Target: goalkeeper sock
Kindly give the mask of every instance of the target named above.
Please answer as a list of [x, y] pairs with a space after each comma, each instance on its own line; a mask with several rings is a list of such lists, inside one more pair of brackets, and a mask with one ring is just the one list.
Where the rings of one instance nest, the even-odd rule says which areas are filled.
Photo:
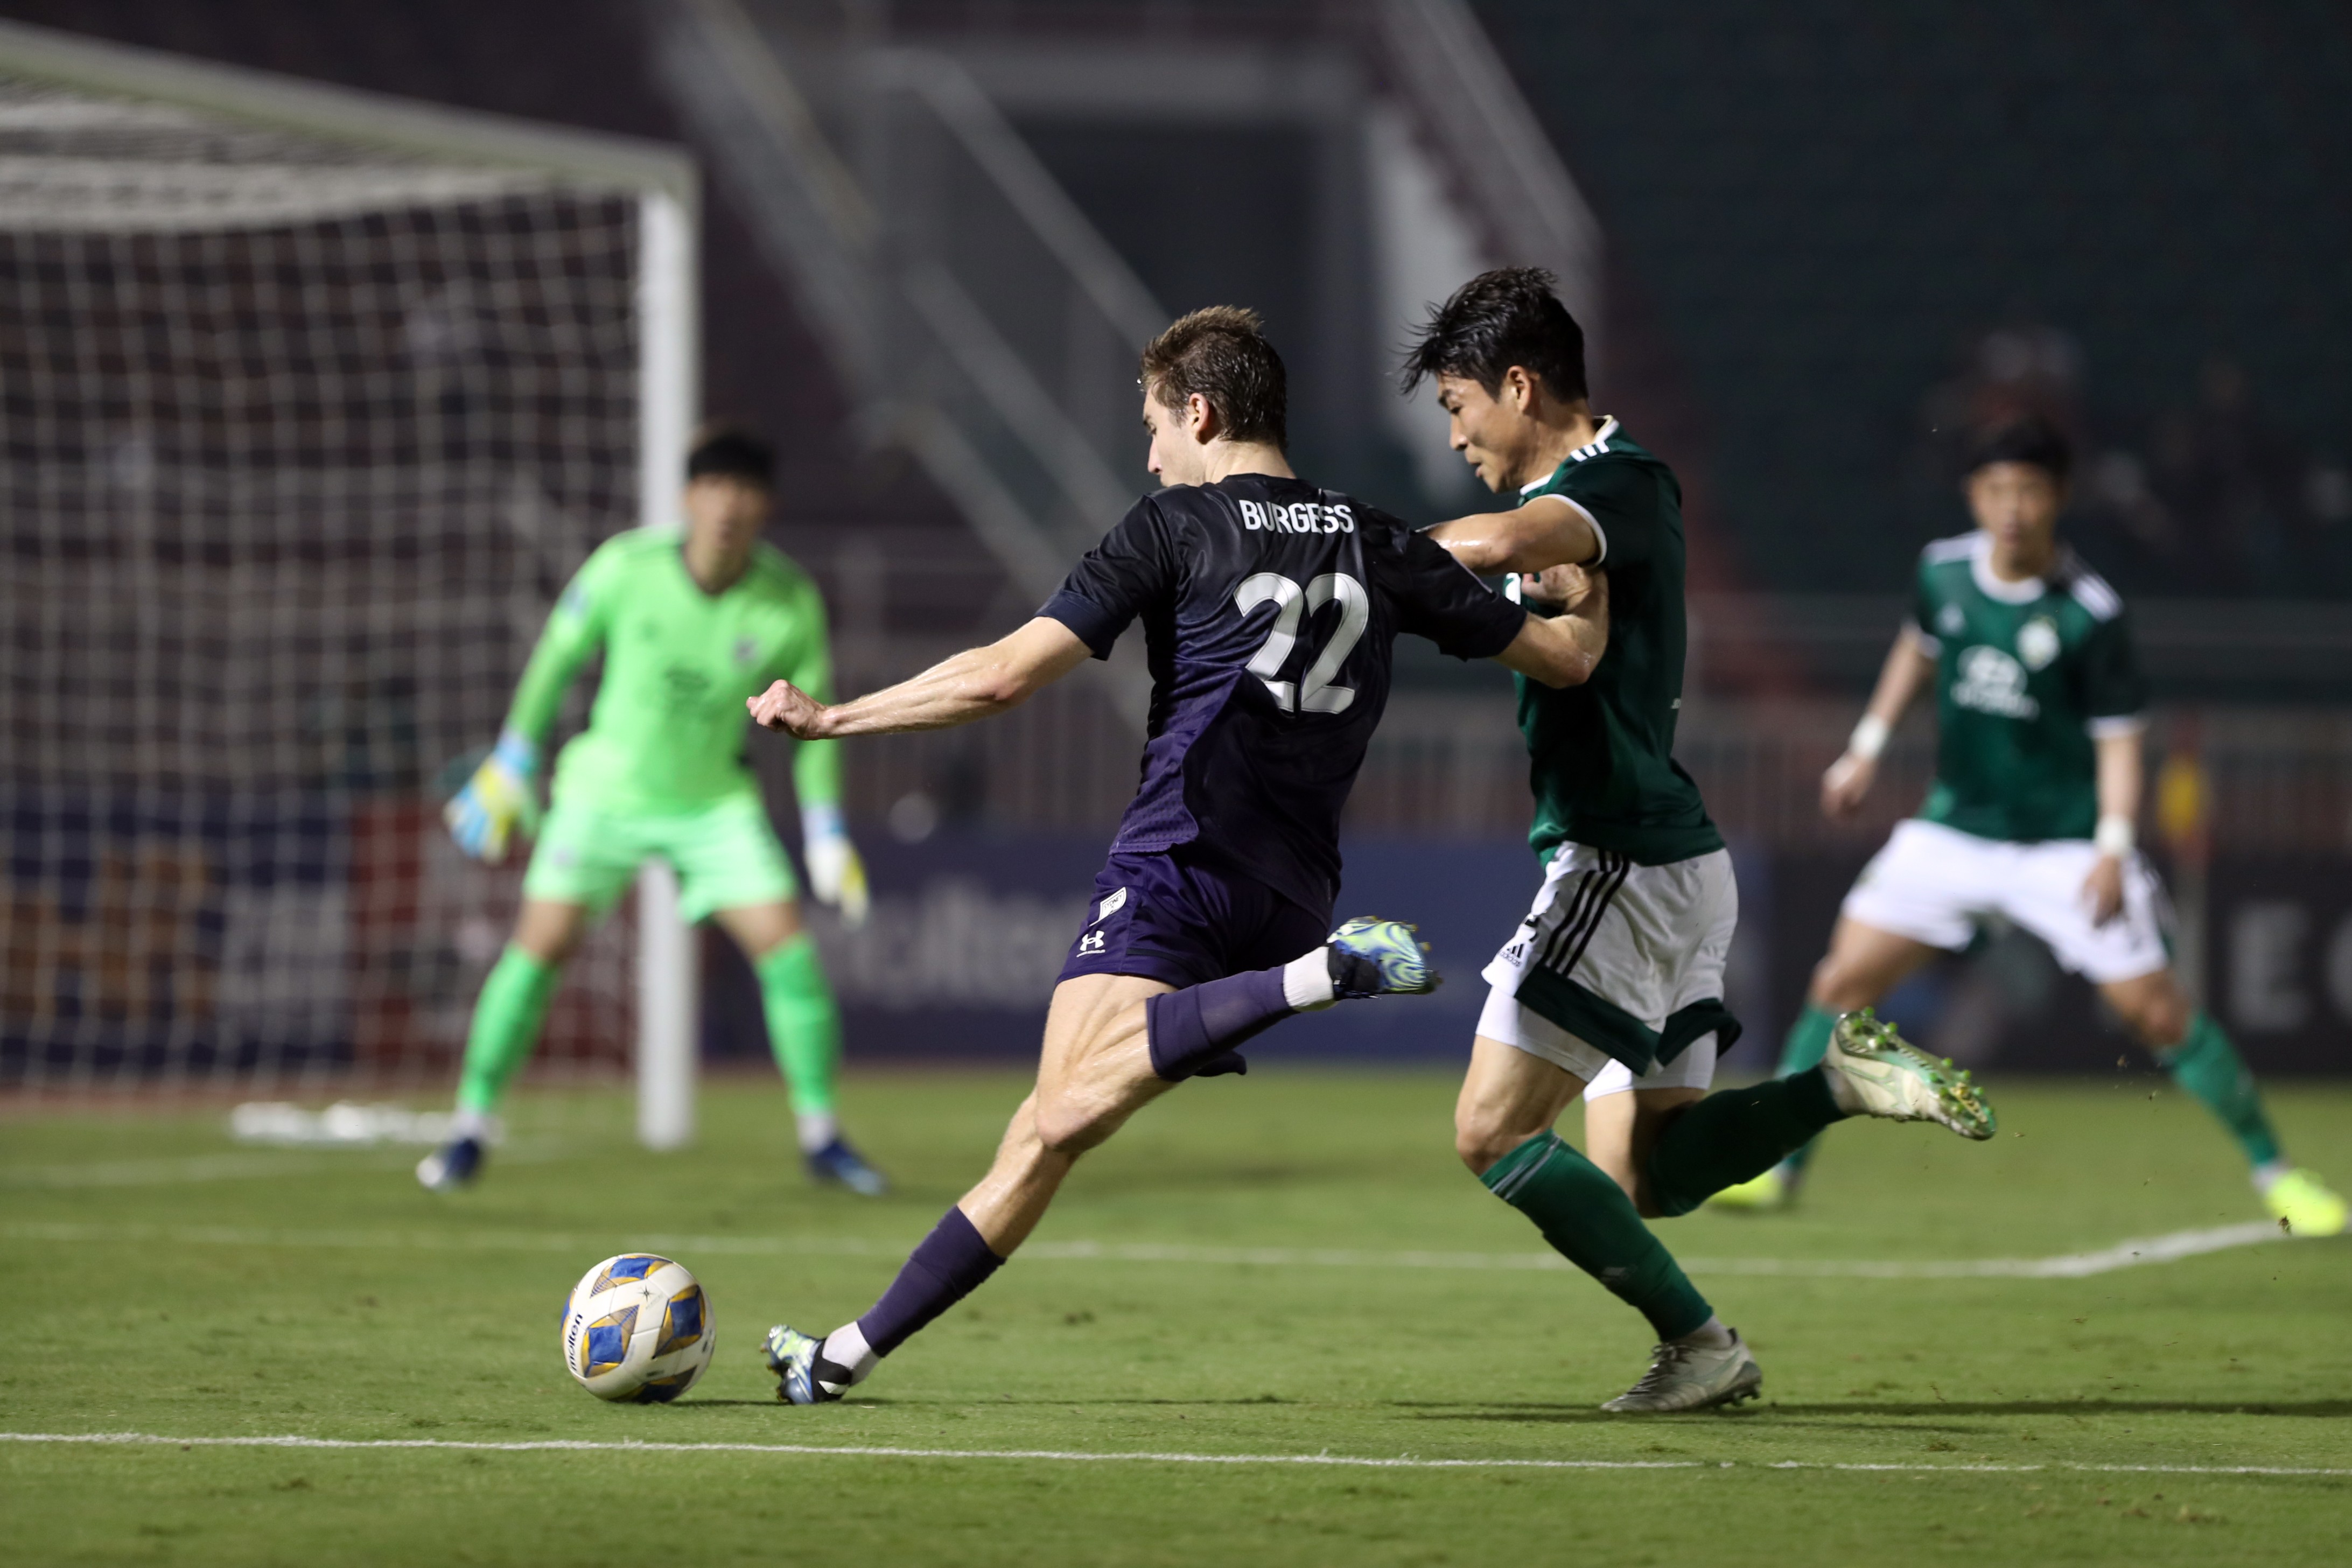
[[760, 983], [772, 1052], [787, 1085], [795, 1115], [797, 1138], [804, 1152], [813, 1152], [831, 1142], [837, 1132], [835, 1083], [839, 1058], [840, 1021], [835, 999], [822, 970], [814, 939], [804, 931], [761, 954], [752, 963]]
[[2154, 1054], [2179, 1088], [2207, 1108], [2232, 1135], [2250, 1164], [2257, 1168], [2283, 1163], [2281, 1146], [2263, 1105], [2255, 1080], [2227, 1037], [2210, 1016], [2200, 1011], [2195, 1016], [2187, 1036], [2179, 1045]]
[[1717, 1092], [1689, 1106], [1670, 1122], [1654, 1145], [1647, 1166], [1653, 1197], [1665, 1215], [1687, 1214], [1717, 1191], [1750, 1180], [1806, 1148], [1821, 1131], [1849, 1114], [1838, 1108], [1822, 1068], [1817, 1064], [1789, 1077]]
[[518, 946], [509, 943], [487, 977], [478, 999], [467, 1038], [457, 1098], [460, 1122], [468, 1127], [479, 1126], [495, 1110], [510, 1081], [534, 1050], [548, 1006], [560, 979], [561, 968], [544, 963]]
[[1554, 1133], [1546, 1131], [1520, 1144], [1480, 1176], [1489, 1190], [1532, 1219], [1551, 1247], [1645, 1316], [1661, 1342], [1680, 1339], [1706, 1326], [1715, 1315], [1667, 1250], [1643, 1223], [1632, 1202], [1613, 1180]]
[[[1838, 1016], [1809, 1001], [1785, 1038], [1776, 1074], [1784, 1079], [1818, 1066], [1825, 1055]], [[1801, 1179], [1805, 1168], [1818, 1147], [1817, 1140], [1809, 1140], [1779, 1162], [1783, 1177], [1792, 1184]]]

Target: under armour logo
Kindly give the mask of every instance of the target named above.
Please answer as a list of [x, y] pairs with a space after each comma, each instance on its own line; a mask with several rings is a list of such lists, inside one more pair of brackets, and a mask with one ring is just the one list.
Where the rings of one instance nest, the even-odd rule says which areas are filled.
[[1098, 931], [1087, 932], [1077, 944], [1076, 952], [1082, 955], [1104, 952], [1107, 947], [1107, 933]]

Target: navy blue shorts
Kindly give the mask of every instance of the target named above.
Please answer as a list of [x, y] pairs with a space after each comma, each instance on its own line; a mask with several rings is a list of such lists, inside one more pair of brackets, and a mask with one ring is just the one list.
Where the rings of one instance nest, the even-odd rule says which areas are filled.
[[1058, 978], [1065, 981], [1086, 973], [1149, 977], [1181, 988], [1238, 973], [1283, 964], [1326, 942], [1330, 927], [1329, 910], [1309, 910], [1246, 875], [1208, 862], [1181, 847], [1164, 852], [1114, 854], [1098, 875], [1084, 927]]

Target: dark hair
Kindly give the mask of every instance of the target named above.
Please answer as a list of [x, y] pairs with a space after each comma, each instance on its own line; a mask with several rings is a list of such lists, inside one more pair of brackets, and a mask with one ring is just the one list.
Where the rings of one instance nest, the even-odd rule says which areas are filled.
[[1282, 359], [1263, 334], [1261, 318], [1253, 310], [1214, 305], [1181, 316], [1143, 349], [1139, 381], [1165, 408], [1181, 409], [1193, 394], [1202, 395], [1216, 411], [1225, 440], [1286, 446], [1286, 374]]
[[748, 427], [724, 424], [707, 426], [696, 433], [687, 459], [686, 472], [688, 482], [707, 479], [732, 479], [765, 489], [774, 489], [775, 451], [771, 444]]
[[1554, 274], [1541, 268], [1503, 268], [1475, 277], [1433, 312], [1402, 360], [1399, 389], [1409, 394], [1424, 376], [1454, 375], [1474, 379], [1492, 395], [1498, 394], [1504, 374], [1516, 364], [1538, 376], [1553, 396], [1570, 401], [1587, 397], [1583, 331], [1554, 293]]
[[2040, 467], [2060, 484], [2066, 483], [2071, 467], [2071, 445], [2065, 436], [2053, 422], [2039, 415], [2028, 414], [2007, 420], [1979, 432], [1969, 449], [1966, 472], [1971, 475], [1990, 464], [2017, 462]]

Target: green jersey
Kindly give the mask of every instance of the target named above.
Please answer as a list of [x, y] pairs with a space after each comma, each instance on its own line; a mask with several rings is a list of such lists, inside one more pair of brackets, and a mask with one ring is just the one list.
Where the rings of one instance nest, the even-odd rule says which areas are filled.
[[1517, 676], [1519, 723], [1531, 756], [1530, 783], [1537, 801], [1529, 844], [1545, 859], [1564, 841], [1617, 852], [1645, 867], [1685, 859], [1724, 847], [1694, 782], [1672, 757], [1685, 664], [1685, 548], [1678, 483], [1666, 464], [1623, 437], [1614, 418], [1605, 420], [1592, 442], [1573, 451], [1550, 476], [1523, 489], [1523, 500], [1558, 495], [1588, 519], [1601, 544], [1593, 566], [1609, 573], [1610, 627], [1607, 649], [1588, 681], [1558, 690]]
[[[823, 600], [812, 579], [781, 552], [760, 543], [744, 575], [719, 595], [704, 592], [686, 568], [682, 529], [644, 529], [621, 533], [593, 552], [562, 595], [522, 677], [507, 725], [543, 743], [566, 689], [599, 647], [605, 660], [588, 728], [563, 749], [555, 774], [555, 793], [623, 809], [698, 805], [755, 787], [744, 757], [748, 700], [782, 677], [824, 701], [831, 699], [831, 670]], [[839, 803], [838, 742], [802, 742], [794, 761], [796, 791], [803, 806]]]
[[2010, 842], [2091, 838], [2097, 816], [2095, 738], [2139, 730], [2146, 699], [2121, 601], [2111, 587], [2064, 550], [2049, 578], [2011, 584], [1994, 577], [1989, 566], [1989, 536], [1976, 532], [1930, 543], [1920, 557], [1913, 631], [1937, 663], [1939, 744], [1937, 777], [1920, 816], [1978, 837]]

